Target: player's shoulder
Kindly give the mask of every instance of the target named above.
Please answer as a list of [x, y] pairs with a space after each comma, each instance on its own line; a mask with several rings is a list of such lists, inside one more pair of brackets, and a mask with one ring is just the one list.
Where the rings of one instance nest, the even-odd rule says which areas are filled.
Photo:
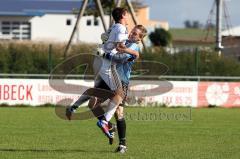
[[126, 26], [123, 25], [119, 23], [117, 23], [113, 25], [112, 29], [116, 31], [125, 32], [127, 30]]
[[140, 47], [139, 44], [138, 44], [134, 42], [133, 42], [129, 44], [131, 46], [129, 46], [132, 50], [139, 51], [140, 51]]
[[139, 47], [138, 43], [134, 42], [133, 42], [130, 44], [134, 47]]

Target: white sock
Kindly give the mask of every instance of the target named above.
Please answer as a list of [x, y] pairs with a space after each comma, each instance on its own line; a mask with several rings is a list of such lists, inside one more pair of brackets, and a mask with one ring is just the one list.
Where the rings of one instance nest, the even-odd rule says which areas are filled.
[[118, 105], [119, 104], [114, 103], [116, 102], [110, 101], [107, 108], [107, 111], [104, 115], [107, 122], [109, 122], [113, 116], [115, 112]]

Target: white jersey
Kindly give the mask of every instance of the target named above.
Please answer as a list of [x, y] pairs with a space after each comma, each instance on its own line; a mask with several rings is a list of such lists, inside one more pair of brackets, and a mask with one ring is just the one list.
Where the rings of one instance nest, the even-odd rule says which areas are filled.
[[[115, 24], [109, 29], [111, 30], [109, 36], [108, 40], [103, 44], [103, 49], [105, 53], [117, 54], [115, 53], [117, 53], [116, 47], [119, 42], [125, 43], [128, 38], [128, 35], [127, 28], [123, 25], [119, 23]], [[110, 65], [116, 65], [116, 64], [109, 60], [102, 58], [102, 63], [101, 67], [99, 71], [99, 74], [101, 77], [110, 88], [111, 90], [115, 90], [117, 86], [116, 85], [113, 80], [114, 78], [112, 72], [113, 67]]]
[[128, 35], [127, 28], [123, 25], [119, 23], [116, 24], [114, 24], [110, 29], [110, 33], [107, 41], [104, 43], [103, 48], [104, 52], [109, 53], [117, 53], [116, 48], [116, 44], [120, 42], [126, 43], [124, 42], [128, 39]]
[[[110, 28], [110, 33], [108, 39], [103, 45], [103, 49], [105, 53], [107, 53], [116, 54], [117, 52], [116, 48], [117, 44], [117, 43], [121, 42], [125, 43], [128, 38], [128, 35], [127, 28], [123, 25], [119, 23], [115, 24]], [[102, 69], [108, 69], [110, 66], [112, 62], [108, 60], [104, 59], [103, 60], [103, 66], [101, 67], [105, 67]]]

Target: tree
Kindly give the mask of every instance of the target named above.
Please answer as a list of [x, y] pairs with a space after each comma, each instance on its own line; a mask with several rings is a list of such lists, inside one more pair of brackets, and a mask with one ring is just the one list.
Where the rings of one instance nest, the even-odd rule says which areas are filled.
[[184, 21], [185, 28], [194, 28], [198, 29], [202, 27], [202, 24], [197, 20], [192, 21], [188, 20]]
[[187, 21], [184, 21], [185, 28], [191, 28], [192, 27], [191, 22], [190, 20], [185, 20]]
[[[115, 8], [115, 4], [116, 4], [115, 0], [100, 0], [104, 11], [104, 14], [109, 15], [111, 15], [112, 10]], [[97, 8], [97, 6], [93, 2], [96, 0], [91, 0], [93, 1], [89, 1], [92, 3], [89, 3], [87, 8], [86, 11], [85, 15], [94, 15], [96, 17], [100, 16], [99, 15]], [[144, 6], [143, 1], [141, 0], [132, 0], [131, 2], [134, 9], [136, 12], [140, 7]], [[121, 7], [126, 7], [126, 2], [124, 1], [122, 1]], [[78, 9], [74, 9], [73, 11], [74, 13], [78, 13]]]
[[167, 31], [164, 29], [160, 28], [156, 28], [154, 32], [150, 33], [149, 37], [150, 39], [150, 40], [154, 46], [160, 46], [165, 47], [169, 45], [170, 43], [171, 45], [172, 40], [172, 36], [169, 31]]
[[197, 28], [197, 29], [202, 27], [201, 23], [198, 21], [196, 20], [192, 22], [192, 28]]
[[215, 29], [216, 27], [216, 25], [211, 22], [209, 23], [205, 26], [205, 29]]

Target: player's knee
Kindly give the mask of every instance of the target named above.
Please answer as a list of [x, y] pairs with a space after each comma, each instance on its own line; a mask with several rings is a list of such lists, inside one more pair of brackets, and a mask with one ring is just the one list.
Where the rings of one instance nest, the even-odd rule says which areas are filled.
[[115, 113], [115, 116], [117, 120], [120, 120], [124, 118], [124, 114], [123, 109], [124, 108], [118, 107]]
[[124, 93], [122, 89], [121, 87], [121, 89], [117, 89], [115, 92], [115, 96], [119, 96], [117, 97], [123, 99], [124, 95]]
[[122, 120], [124, 118], [124, 114], [122, 113], [116, 113], [116, 119], [118, 120]]
[[122, 114], [118, 116], [117, 120], [123, 120], [124, 118], [124, 114]]
[[89, 101], [88, 106], [91, 110], [92, 109], [96, 106], [97, 100], [97, 98], [95, 97], [91, 97]]
[[117, 95], [116, 95], [111, 99], [117, 104], [115, 105], [119, 105], [122, 101], [123, 100], [121, 96]]

